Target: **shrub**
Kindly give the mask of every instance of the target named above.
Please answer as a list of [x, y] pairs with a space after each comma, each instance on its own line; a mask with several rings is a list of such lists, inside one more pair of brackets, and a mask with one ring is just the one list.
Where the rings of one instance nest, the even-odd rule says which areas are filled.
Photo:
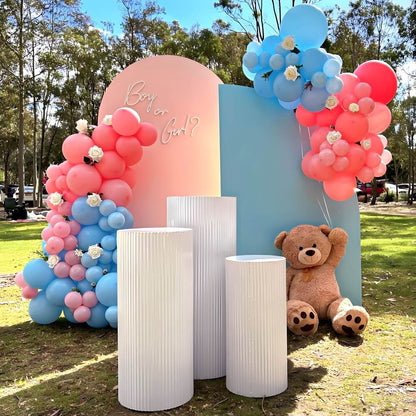
[[379, 199], [382, 203], [383, 202], [387, 203], [395, 201], [395, 193], [392, 191], [387, 189], [385, 193], [380, 194]]

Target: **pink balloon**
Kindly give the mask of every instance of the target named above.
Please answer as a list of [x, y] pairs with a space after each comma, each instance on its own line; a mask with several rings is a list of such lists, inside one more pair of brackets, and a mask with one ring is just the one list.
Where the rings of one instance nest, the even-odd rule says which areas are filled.
[[58, 191], [56, 184], [54, 180], [48, 179], [45, 184], [45, 187], [48, 194], [50, 194]]
[[55, 183], [57, 190], [61, 193], [68, 188], [66, 180], [66, 175], [60, 175], [55, 181]]
[[319, 152], [325, 149], [331, 149], [332, 151], [332, 145], [326, 140], [324, 141], [323, 141], [319, 147]]
[[32, 299], [36, 297], [38, 293], [38, 290], [39, 289], [28, 286], [24, 286], [26, 287], [23, 287], [21, 293], [23, 298], [28, 299]]
[[350, 146], [348, 142], [342, 139], [340, 139], [335, 142], [332, 147], [334, 152], [337, 156], [343, 156], [347, 154], [350, 148]]
[[56, 215], [58, 215], [56, 211], [54, 210], [50, 210], [46, 215], [46, 219], [48, 222], [49, 224], [51, 219], [51, 218]]
[[71, 230], [71, 234], [76, 235], [80, 232], [81, 228], [81, 226], [78, 222], [74, 220], [70, 220], [69, 223]]
[[349, 106], [354, 103], [357, 103], [357, 98], [352, 94], [348, 94], [343, 98], [342, 103], [342, 107], [347, 111], [349, 110]]
[[132, 198], [132, 191], [128, 184], [122, 180], [118, 179], [111, 179], [105, 181], [102, 185], [98, 193], [102, 193], [102, 199], [110, 199], [114, 201], [117, 206], [124, 206], [124, 207], [128, 205]]
[[63, 174], [66, 175], [68, 175], [67, 174], [73, 165], [70, 162], [66, 161], [65, 161], [58, 165], [61, 169]]
[[[56, 214], [52, 216], [51, 217], [49, 220], [49, 224], [53, 227], [60, 222], [65, 222], [65, 220], [62, 215], [58, 214]], [[54, 211], [49, 211], [52, 212]], [[55, 232], [54, 234], [56, 235]]]
[[370, 168], [366, 166], [364, 166], [358, 171], [357, 176], [357, 178], [362, 182], [364, 183], [369, 182], [374, 178], [374, 174], [373, 169]]
[[22, 288], [27, 286], [27, 284], [23, 277], [23, 272], [21, 271], [16, 274], [14, 280], [15, 284], [19, 287]]
[[82, 264], [76, 264], [72, 266], [70, 270], [69, 275], [73, 280], [77, 281], [81, 281], [85, 276], [86, 269], [85, 268]]
[[78, 245], [78, 239], [73, 235], [68, 235], [68, 236], [64, 238], [64, 249], [67, 250], [71, 250], [75, 249]]
[[126, 164], [122, 157], [115, 152], [116, 151], [105, 151], [101, 159], [95, 166], [96, 168], [104, 179], [110, 179], [119, 178], [123, 175], [125, 170]]
[[351, 144], [350, 149], [346, 155], [349, 161], [349, 165], [343, 173], [355, 176], [359, 170], [363, 167], [366, 159], [366, 153], [359, 145], [355, 144]]
[[46, 241], [45, 250], [48, 254], [57, 254], [64, 249], [64, 242], [62, 238], [56, 236], [52, 236]]
[[335, 157], [336, 159], [335, 153], [330, 149], [324, 149], [320, 151], [319, 155], [319, 159], [322, 164], [326, 166], [331, 166], [335, 161]]
[[126, 136], [130, 136], [134, 135], [139, 130], [140, 124], [140, 118], [136, 112], [130, 108], [125, 107], [117, 109], [113, 114], [112, 117], [112, 125], [114, 129], [119, 135]]
[[86, 322], [90, 319], [91, 315], [91, 312], [89, 308], [83, 305], [80, 306], [74, 310], [73, 314], [74, 318], [77, 322], [82, 323]]
[[377, 153], [381, 155], [382, 154], [384, 149], [383, 146], [381, 139], [376, 135], [372, 133], [370, 133], [360, 142], [361, 146], [364, 150], [368, 152], [369, 151]]
[[374, 110], [375, 104], [373, 99], [369, 97], [364, 97], [360, 99], [359, 99], [358, 103], [359, 107], [359, 112], [362, 114], [368, 114], [372, 112]]
[[72, 251], [68, 251], [65, 255], [65, 262], [71, 266], [75, 265], [76, 264], [80, 264], [80, 257], [79, 257], [76, 255], [74, 250], [70, 250]]
[[368, 132], [369, 128], [369, 123], [366, 116], [362, 114], [357, 113], [345, 112], [339, 116], [336, 122], [335, 126], [335, 130], [339, 131], [342, 135], [342, 139], [343, 139], [351, 143], [358, 142], [363, 139]]
[[380, 134], [378, 136], [380, 139], [382, 143], [384, 148], [388, 145], [388, 141], [386, 137], [384, 135]]
[[68, 293], [67, 294], [64, 299], [65, 304], [68, 308], [75, 309], [81, 306], [82, 304], [82, 296], [80, 292], [76, 291], [72, 291]]
[[354, 74], [348, 73], [343, 73], [339, 75], [343, 82], [343, 86], [342, 90], [338, 93], [337, 92], [336, 96], [341, 104], [346, 95], [354, 94], [354, 90], [357, 85], [360, 81], [358, 77]]
[[[43, 229], [41, 233], [41, 236], [44, 241], [46, 241], [51, 237], [54, 235], [53, 232], [53, 228], [50, 226], [48, 226]], [[51, 210], [50, 212], [52, 212]]]
[[67, 161], [73, 164], [77, 164], [84, 163], [84, 157], [88, 156], [88, 152], [91, 147], [94, 146], [94, 141], [90, 137], [86, 135], [81, 133], [77, 133], [70, 136], [65, 139], [62, 145], [62, 151]]
[[369, 126], [369, 132], [376, 134], [380, 133], [387, 129], [390, 124], [391, 120], [391, 113], [388, 107], [382, 103], [376, 102], [375, 106], [373, 111], [367, 115]]
[[64, 190], [63, 193], [63, 197], [65, 201], [72, 203], [77, 199], [79, 198], [79, 195], [77, 195], [72, 192], [68, 190]]
[[301, 163], [301, 167], [304, 174], [308, 177], [314, 179], [310, 167], [311, 160], [313, 155], [311, 151], [308, 151], [304, 156]]
[[371, 93], [371, 86], [367, 83], [363, 82], [361, 82], [357, 84], [354, 89], [354, 95], [358, 98], [356, 99], [360, 99], [364, 97], [369, 97]]
[[111, 125], [101, 124], [95, 128], [92, 133], [92, 138], [96, 145], [104, 151], [110, 150], [114, 150], [116, 141], [118, 139], [119, 135], [113, 128]]
[[140, 142], [142, 146], [149, 146], [155, 143], [157, 139], [158, 134], [156, 129], [152, 124], [145, 122], [141, 122], [139, 130], [136, 135]]
[[71, 215], [72, 203], [65, 201], [64, 203], [59, 206], [58, 207], [57, 209], [58, 213], [64, 216], [69, 216]]
[[365, 163], [367, 167], [373, 168], [377, 167], [381, 162], [381, 156], [378, 154], [374, 152], [368, 152], [367, 154], [366, 161]]
[[138, 178], [138, 176], [134, 169], [130, 168], [132, 167], [127, 166], [125, 171], [123, 175], [120, 179], [126, 182], [130, 187], [131, 188], [133, 188], [137, 182]]
[[67, 175], [67, 181], [70, 191], [77, 195], [83, 196], [88, 194], [88, 192], [94, 193], [98, 193], [99, 190], [102, 183], [102, 178], [100, 174], [93, 166], [84, 164], [80, 164], [72, 167]]
[[117, 141], [116, 145], [116, 149], [118, 153], [125, 161], [128, 166], [132, 166], [140, 161], [143, 155], [143, 150], [142, 146], [139, 141], [135, 136], [128, 137], [122, 136]]
[[368, 83], [371, 87], [371, 97], [374, 101], [386, 104], [394, 98], [397, 90], [397, 78], [392, 68], [384, 62], [375, 60], [371, 60], [360, 65], [353, 73], [359, 77], [360, 81]]
[[83, 294], [82, 299], [83, 305], [84, 305], [90, 308], [94, 307], [98, 302], [97, 296], [96, 296], [95, 292], [91, 291], [87, 291]]
[[65, 262], [60, 262], [55, 265], [54, 270], [55, 275], [59, 278], [65, 278], [69, 276], [69, 271], [70, 273], [71, 266]]
[[297, 108], [296, 111], [296, 117], [299, 123], [300, 124], [304, 126], [310, 127], [315, 125], [317, 124], [316, 120], [317, 121], [316, 117], [317, 113], [311, 112], [307, 110], [300, 104]]
[[338, 172], [344, 171], [348, 167], [349, 163], [349, 161], [347, 157], [343, 156], [338, 156], [332, 166], [333, 169]]
[[333, 199], [337, 201], [343, 201], [349, 198], [354, 195], [356, 184], [355, 177], [351, 175], [347, 175], [343, 173], [338, 173], [329, 180], [324, 181], [324, 189], [328, 196]]
[[382, 161], [378, 166], [373, 169], [374, 171], [374, 176], [377, 177], [381, 177], [385, 175], [387, 168], [386, 166]]
[[386, 149], [384, 149], [382, 153], [381, 158], [382, 162], [387, 165], [387, 164], [391, 162], [392, 158], [392, 155], [390, 151]]
[[63, 174], [63, 173], [59, 165], [51, 165], [47, 168], [46, 173], [47, 177], [52, 180], [56, 180], [59, 176]]
[[[63, 239], [69, 235], [71, 230], [69, 224], [64, 220], [59, 222], [57, 222], [54, 226], [53, 224], [53, 229], [54, 235], [55, 235], [62, 238]], [[55, 218], [54, 216], [53, 219]]]
[[329, 179], [333, 176], [335, 172], [334, 171], [331, 166], [326, 166], [320, 162], [319, 154], [318, 156], [317, 154], [312, 156], [310, 163], [310, 171], [313, 176], [314, 179], [321, 181]]
[[331, 131], [333, 130], [328, 127], [320, 127], [314, 131], [310, 138], [311, 148], [314, 153], [315, 153], [319, 152], [320, 146], [325, 140], [326, 142], [327, 134]]
[[338, 104], [338, 106], [330, 110], [325, 108], [325, 109], [319, 112], [312, 114], [316, 114], [316, 124], [320, 126], [328, 126], [335, 125], [335, 123], [340, 114], [343, 113], [343, 109]]

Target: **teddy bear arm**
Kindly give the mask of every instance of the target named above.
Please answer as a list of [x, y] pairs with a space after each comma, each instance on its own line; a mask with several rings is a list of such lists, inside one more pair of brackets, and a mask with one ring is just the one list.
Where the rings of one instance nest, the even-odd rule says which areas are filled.
[[331, 252], [326, 262], [326, 264], [336, 267], [345, 253], [347, 242], [348, 244], [348, 235], [343, 229], [339, 228], [334, 228], [330, 233], [328, 237], [329, 241], [331, 242], [332, 246]]
[[287, 299], [289, 299], [289, 294], [292, 281], [295, 276], [296, 272], [295, 270], [290, 267], [289, 267], [286, 272], [286, 291]]

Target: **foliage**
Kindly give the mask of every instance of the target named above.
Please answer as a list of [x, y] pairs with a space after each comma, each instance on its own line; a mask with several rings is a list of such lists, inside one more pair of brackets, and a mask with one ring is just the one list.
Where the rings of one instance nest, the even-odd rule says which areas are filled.
[[396, 197], [395, 193], [394, 192], [387, 189], [385, 190], [387, 191], [379, 195], [379, 198], [380, 202], [384, 202], [387, 203], [395, 201]]

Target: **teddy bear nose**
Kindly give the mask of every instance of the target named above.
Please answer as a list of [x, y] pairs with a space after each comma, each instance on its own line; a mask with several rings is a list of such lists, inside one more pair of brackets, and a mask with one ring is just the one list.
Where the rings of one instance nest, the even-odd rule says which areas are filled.
[[315, 250], [309, 249], [311, 250], [308, 250], [304, 253], [309, 256], [313, 256], [315, 254]]

